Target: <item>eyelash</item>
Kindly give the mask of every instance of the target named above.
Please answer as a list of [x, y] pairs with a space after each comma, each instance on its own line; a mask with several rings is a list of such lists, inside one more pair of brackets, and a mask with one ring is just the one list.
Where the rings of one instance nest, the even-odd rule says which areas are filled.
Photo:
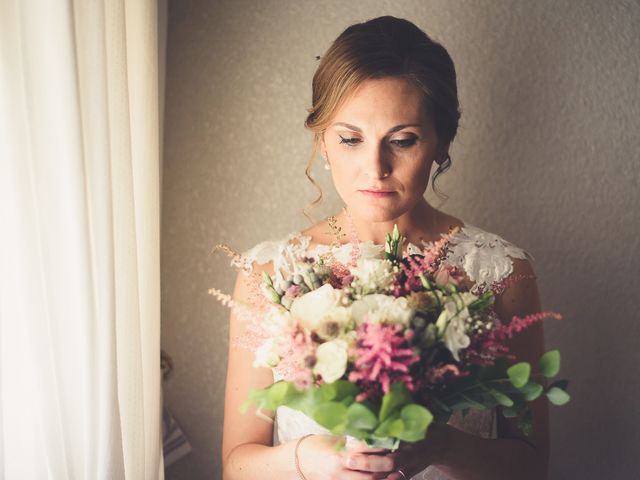
[[[414, 145], [417, 139], [416, 137], [411, 138], [396, 140], [392, 140], [391, 143], [394, 143], [397, 147], [402, 148], [408, 148]], [[357, 143], [362, 143], [356, 138], [345, 138], [339, 135], [340, 139], [340, 144], [344, 144], [350, 147], [355, 147]]]

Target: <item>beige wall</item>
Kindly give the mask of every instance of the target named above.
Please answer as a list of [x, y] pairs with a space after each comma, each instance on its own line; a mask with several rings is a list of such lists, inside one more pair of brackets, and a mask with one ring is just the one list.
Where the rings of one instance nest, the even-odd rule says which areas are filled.
[[[194, 447], [192, 454], [170, 469], [168, 479], [218, 479], [228, 311], [206, 293], [212, 285], [230, 291], [235, 274], [224, 257], [208, 255], [213, 244], [223, 241], [243, 250], [266, 238], [278, 238], [308, 225], [299, 209], [314, 196], [303, 174], [311, 139], [303, 127], [317, 55], [349, 24], [385, 14], [408, 18], [446, 46], [456, 63], [463, 116], [460, 131], [452, 149], [453, 169], [439, 178], [439, 186], [450, 198], [441, 208], [478, 226], [496, 232], [533, 253], [544, 307], [564, 313], [565, 321], [546, 321], [546, 348], [560, 348], [563, 354], [562, 376], [570, 378], [571, 404], [552, 408], [552, 479], [628, 479], [640, 473], [640, 390], [637, 374], [640, 319], [631, 302], [638, 298], [640, 97], [640, 9], [637, 2], [519, 1], [232, 1], [174, 1], [169, 4], [162, 236], [162, 346], [175, 360], [175, 375], [165, 387], [165, 400]], [[323, 181], [327, 198], [317, 216], [337, 212], [341, 205], [324, 169], [317, 167], [314, 174]]]

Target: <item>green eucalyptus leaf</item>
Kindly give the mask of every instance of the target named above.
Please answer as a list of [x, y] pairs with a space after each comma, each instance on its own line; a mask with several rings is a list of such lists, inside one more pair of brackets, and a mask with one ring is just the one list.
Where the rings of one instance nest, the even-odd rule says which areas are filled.
[[377, 416], [367, 406], [357, 402], [350, 405], [347, 410], [347, 417], [348, 427], [363, 430], [373, 430], [378, 424]]
[[401, 417], [403, 425], [403, 431], [396, 435], [399, 438], [404, 441], [413, 442], [424, 439], [428, 426], [433, 422], [433, 416], [429, 410], [422, 406], [417, 404], [409, 404], [402, 408], [401, 413]]
[[398, 438], [402, 437], [405, 431], [405, 426], [404, 422], [401, 418], [397, 418], [390, 422], [388, 429], [389, 436]]
[[393, 413], [389, 414], [387, 418], [382, 422], [378, 426], [372, 435], [377, 438], [384, 438], [392, 436], [389, 431], [391, 423], [396, 420], [400, 418], [400, 412], [396, 410]]
[[560, 368], [560, 354], [559, 350], [555, 350], [544, 353], [539, 361], [539, 370], [545, 377], [550, 378], [554, 376], [559, 372]]
[[341, 403], [332, 401], [318, 404], [314, 410], [313, 417], [317, 423], [333, 432], [338, 427], [345, 426], [347, 418], [347, 407]]
[[550, 402], [556, 405], [560, 406], [565, 404], [571, 399], [568, 393], [560, 388], [554, 386], [549, 389], [546, 394]]
[[274, 410], [279, 406], [285, 404], [299, 393], [291, 382], [279, 381], [267, 388], [267, 404], [264, 406], [270, 410]]
[[532, 381], [530, 381], [522, 387], [521, 391], [523, 395], [525, 400], [532, 401], [539, 397], [542, 393], [544, 389], [542, 385]]
[[[354, 384], [346, 380], [338, 380], [334, 382], [322, 384], [319, 388], [321, 398], [327, 401], [342, 401], [346, 398], [353, 397], [358, 394], [358, 387]], [[352, 402], [348, 402], [347, 405], [351, 403]]]
[[507, 370], [507, 374], [512, 385], [518, 388], [523, 387], [527, 382], [529, 378], [531, 367], [529, 363], [525, 362], [521, 362], [511, 366]]
[[506, 407], [510, 407], [514, 405], [514, 404], [513, 400], [503, 393], [493, 389], [491, 389], [490, 392], [493, 397], [499, 404]]
[[379, 413], [379, 421], [384, 422], [393, 411], [411, 402], [411, 396], [403, 382], [394, 382], [391, 386], [388, 392], [383, 397]]

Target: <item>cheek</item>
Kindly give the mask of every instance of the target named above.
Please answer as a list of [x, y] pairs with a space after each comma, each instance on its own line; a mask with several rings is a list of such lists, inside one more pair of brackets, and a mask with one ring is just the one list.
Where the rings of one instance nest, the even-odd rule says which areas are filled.
[[355, 186], [355, 181], [357, 177], [357, 170], [354, 168], [343, 162], [337, 163], [331, 166], [331, 172], [334, 183], [339, 192], [343, 193], [342, 192], [346, 187]]
[[431, 163], [421, 162], [413, 165], [409, 165], [405, 168], [399, 168], [397, 172], [398, 176], [402, 178], [402, 182], [408, 190], [421, 194], [425, 191], [429, 181], [429, 174]]

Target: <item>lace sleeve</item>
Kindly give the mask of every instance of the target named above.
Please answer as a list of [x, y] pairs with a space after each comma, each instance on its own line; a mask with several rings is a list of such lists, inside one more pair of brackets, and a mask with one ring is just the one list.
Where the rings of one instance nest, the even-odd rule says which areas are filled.
[[272, 262], [277, 280], [282, 280], [283, 275], [291, 273], [294, 267], [292, 260], [302, 252], [306, 251], [309, 245], [310, 237], [303, 235], [298, 232], [294, 232], [279, 240], [270, 240], [261, 242], [248, 250], [242, 253], [238, 259], [232, 261], [232, 265], [243, 268], [247, 272], [251, 273], [254, 264], [264, 264]]
[[497, 235], [472, 226], [467, 225], [453, 236], [447, 256], [448, 263], [463, 269], [474, 284], [470, 292], [478, 294], [489, 289], [499, 289], [508, 276], [513, 272], [513, 258], [533, 260], [533, 256], [528, 252]]

